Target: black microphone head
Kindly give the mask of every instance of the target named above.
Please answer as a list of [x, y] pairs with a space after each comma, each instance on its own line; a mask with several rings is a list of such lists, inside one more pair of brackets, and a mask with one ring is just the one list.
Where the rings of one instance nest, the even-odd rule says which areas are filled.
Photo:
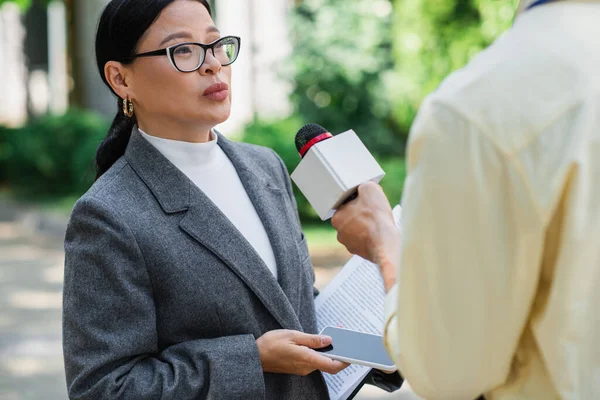
[[295, 139], [295, 145], [299, 153], [303, 147], [313, 139], [318, 136], [329, 132], [324, 128], [317, 124], [310, 123], [302, 127], [297, 133]]

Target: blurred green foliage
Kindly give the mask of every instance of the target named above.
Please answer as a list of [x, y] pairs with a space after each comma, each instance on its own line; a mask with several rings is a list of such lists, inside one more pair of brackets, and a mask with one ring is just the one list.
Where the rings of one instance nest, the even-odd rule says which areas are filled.
[[394, 39], [394, 73], [387, 75], [386, 88], [395, 94], [392, 99], [394, 119], [404, 132], [408, 131], [419, 107], [425, 96], [435, 90], [446, 76], [465, 65], [472, 58], [489, 45], [499, 36], [511, 26], [519, 0], [396, 0], [392, 35]]
[[92, 113], [74, 110], [62, 116], [46, 116], [32, 121], [20, 128], [10, 129], [4, 128], [0, 130], [0, 173], [12, 192], [21, 197], [35, 196], [39, 198], [57, 197], [81, 194], [90, 186], [94, 177], [93, 158], [97, 147], [106, 135], [108, 123], [97, 115]]
[[292, 99], [295, 110], [304, 122], [320, 123], [335, 134], [353, 128], [373, 153], [383, 156], [397, 156], [401, 154], [413, 120], [424, 97], [435, 89], [446, 76], [465, 65], [470, 59], [490, 44], [511, 25], [519, 0], [357, 0], [350, 2], [338, 0], [306, 0], [298, 3], [292, 13], [293, 64], [291, 73], [295, 84]]
[[0, 125], [0, 186], [5, 185], [8, 178], [6, 167], [9, 156], [10, 158], [10, 153], [8, 145], [8, 137], [11, 131], [11, 129], [7, 127]]
[[23, 9], [25, 9], [29, 7], [31, 5], [32, 1], [33, 0], [0, 0], [0, 6], [1, 6], [5, 3], [12, 3], [17, 5]]
[[[378, 160], [387, 174], [381, 183], [391, 203], [399, 203], [406, 172], [404, 160], [404, 146], [413, 120], [424, 97], [435, 89], [448, 74], [462, 67], [510, 26], [519, 0], [355, 0], [351, 2], [336, 0], [305, 0], [297, 3], [292, 12], [292, 67], [287, 71], [295, 85], [291, 98], [295, 112], [294, 116], [280, 121], [264, 121], [256, 120], [247, 127], [244, 136], [245, 141], [271, 147], [282, 157], [289, 171], [293, 171], [300, 160], [293, 143], [292, 136], [304, 123], [311, 122], [321, 124], [335, 134], [353, 128]], [[296, 192], [302, 221], [317, 221], [317, 216], [301, 194]]]
[[[11, 3], [15, 4], [21, 8], [21, 9], [26, 10], [33, 4], [34, 0], [6, 0], [0, 0], [0, 6], [1, 6], [5, 3]], [[35, 0], [36, 1], [41, 3], [42, 4], [46, 5], [52, 1], [62, 1], [60, 0]]]
[[353, 128], [371, 151], [382, 156], [402, 156], [406, 132], [398, 126], [393, 118], [391, 100], [395, 95], [385, 88], [385, 74], [393, 72], [392, 31], [392, 4], [390, 0], [355, 0], [351, 1], [329, 0], [306, 0], [299, 3], [292, 12], [292, 41], [293, 45], [291, 74], [294, 87], [291, 99], [295, 110], [304, 122], [312, 122], [322, 125], [334, 134]]

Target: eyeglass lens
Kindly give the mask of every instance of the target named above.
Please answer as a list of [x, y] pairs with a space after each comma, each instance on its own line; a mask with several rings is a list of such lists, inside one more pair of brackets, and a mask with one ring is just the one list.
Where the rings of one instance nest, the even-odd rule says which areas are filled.
[[[173, 61], [178, 69], [185, 71], [192, 71], [198, 69], [203, 62], [205, 57], [205, 51], [201, 46], [194, 44], [183, 44], [175, 48], [172, 53]], [[215, 58], [223, 65], [229, 65], [236, 59], [239, 47], [237, 39], [233, 38], [223, 38], [212, 47]]]

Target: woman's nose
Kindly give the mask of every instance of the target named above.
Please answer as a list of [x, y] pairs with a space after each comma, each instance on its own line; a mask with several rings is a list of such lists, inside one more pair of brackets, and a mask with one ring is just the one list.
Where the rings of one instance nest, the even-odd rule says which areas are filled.
[[218, 61], [214, 55], [214, 49], [207, 49], [204, 62], [200, 69], [200, 73], [203, 75], [207, 75], [211, 74], [214, 75], [218, 73], [222, 67], [221, 63]]

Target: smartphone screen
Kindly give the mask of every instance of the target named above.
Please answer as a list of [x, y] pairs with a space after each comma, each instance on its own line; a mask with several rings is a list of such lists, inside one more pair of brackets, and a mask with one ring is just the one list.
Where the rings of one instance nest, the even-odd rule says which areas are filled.
[[316, 350], [325, 354], [332, 356], [343, 361], [369, 366], [380, 369], [395, 370], [394, 363], [388, 354], [384, 344], [383, 337], [334, 327], [326, 327], [320, 334], [332, 337], [332, 344], [324, 348]]

